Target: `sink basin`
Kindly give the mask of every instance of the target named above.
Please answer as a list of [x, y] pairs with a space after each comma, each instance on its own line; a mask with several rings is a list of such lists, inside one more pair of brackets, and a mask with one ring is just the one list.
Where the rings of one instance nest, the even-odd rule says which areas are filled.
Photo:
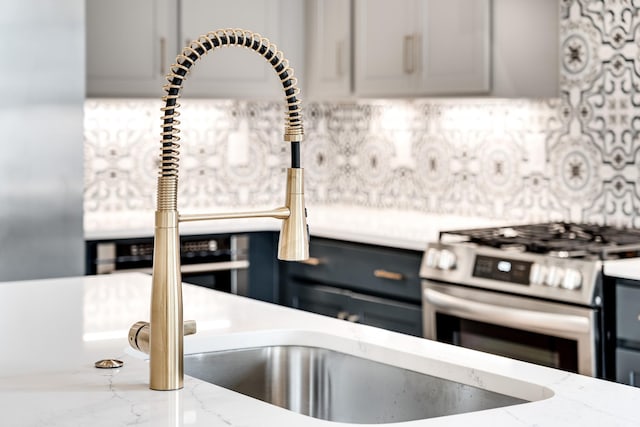
[[286, 409], [323, 420], [351, 423], [386, 423], [416, 420], [507, 406], [528, 402], [521, 399], [453, 381], [413, 371], [324, 348], [301, 346], [278, 345], [234, 350], [228, 350], [186, 355], [184, 365], [185, 373], [200, 379]]

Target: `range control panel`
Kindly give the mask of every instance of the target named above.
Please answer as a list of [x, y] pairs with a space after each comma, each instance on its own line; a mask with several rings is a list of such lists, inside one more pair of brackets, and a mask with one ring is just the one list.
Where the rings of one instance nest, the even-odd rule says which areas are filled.
[[533, 264], [532, 262], [487, 256], [479, 255], [476, 257], [472, 275], [476, 277], [501, 281], [511, 283], [525, 285], [529, 285], [531, 268]]
[[427, 280], [538, 297], [548, 299], [588, 305], [599, 305], [601, 289], [599, 280], [601, 273], [602, 265], [601, 261], [590, 259], [565, 258], [540, 254], [484, 247], [464, 242], [432, 243], [428, 245], [421, 264], [420, 277]]

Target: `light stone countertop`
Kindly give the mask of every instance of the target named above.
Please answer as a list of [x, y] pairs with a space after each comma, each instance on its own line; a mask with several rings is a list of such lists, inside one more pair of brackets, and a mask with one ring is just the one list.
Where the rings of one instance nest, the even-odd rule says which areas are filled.
[[[437, 241], [439, 231], [446, 230], [503, 225], [512, 225], [512, 223], [494, 219], [462, 216], [429, 214], [413, 211], [357, 207], [336, 205], [337, 206], [308, 206], [308, 224], [312, 236], [323, 237], [421, 251], [425, 249], [428, 242]], [[154, 228], [154, 211], [132, 211], [131, 212], [97, 213], [85, 213], [85, 239], [89, 240], [146, 237], [152, 236]], [[269, 218], [262, 219], [243, 219], [180, 223], [181, 235], [196, 234], [236, 233], [258, 231], [275, 231], [280, 229], [281, 221]], [[238, 210], [220, 208], [216, 212], [226, 212]]]
[[603, 269], [606, 276], [611, 277], [622, 278], [640, 281], [640, 258], [630, 258], [626, 259], [605, 261]]
[[[3, 338], [0, 353], [0, 424], [8, 426], [269, 426], [343, 426], [294, 413], [190, 377], [185, 377], [185, 388], [179, 391], [161, 392], [148, 390], [148, 366], [139, 353], [127, 349], [127, 330], [136, 320], [148, 320], [151, 278], [145, 274], [126, 274], [0, 283], [0, 326]], [[563, 426], [637, 426], [640, 389], [525, 363], [363, 325], [356, 324], [189, 285], [184, 285], [185, 318], [198, 321], [198, 334], [185, 338], [185, 352], [189, 353], [275, 344], [286, 344], [319, 346], [524, 398], [533, 402], [503, 408], [391, 425], [404, 426]], [[116, 370], [100, 370], [93, 367], [95, 360], [112, 357], [123, 359], [125, 366]]]

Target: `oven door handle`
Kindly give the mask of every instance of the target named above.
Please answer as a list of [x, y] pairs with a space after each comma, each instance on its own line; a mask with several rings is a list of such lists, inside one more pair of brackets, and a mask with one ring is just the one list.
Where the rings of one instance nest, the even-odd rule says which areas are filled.
[[[237, 260], [235, 261], [225, 261], [208, 263], [190, 264], [181, 264], [181, 273], [197, 273], [219, 271], [234, 270], [247, 269], [249, 266], [249, 260]], [[152, 267], [147, 268], [129, 269], [116, 270], [112, 271], [111, 274], [138, 272], [143, 273], [152, 274]]]
[[440, 308], [446, 310], [451, 314], [461, 317], [470, 316], [479, 321], [501, 325], [509, 325], [509, 327], [563, 333], [588, 333], [590, 329], [590, 320], [586, 317], [575, 315], [534, 311], [472, 301], [443, 293], [432, 289], [424, 289], [424, 297], [426, 301], [437, 309]]

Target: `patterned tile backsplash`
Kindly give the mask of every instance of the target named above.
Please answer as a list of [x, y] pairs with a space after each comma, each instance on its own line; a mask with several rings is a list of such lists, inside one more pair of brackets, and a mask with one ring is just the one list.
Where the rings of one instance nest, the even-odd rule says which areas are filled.
[[[305, 103], [305, 139], [302, 151], [308, 204], [334, 204], [414, 210], [433, 213], [479, 216], [520, 221], [566, 220], [640, 226], [640, 171], [636, 161], [640, 145], [640, 44], [640, 4], [634, 0], [588, 1], [565, 0], [561, 4], [561, 98], [550, 100], [516, 100], [481, 98], [455, 99], [373, 100], [344, 103]], [[272, 206], [282, 204], [289, 147], [282, 140], [284, 116], [282, 103], [183, 99], [181, 113], [182, 128], [179, 203], [180, 210], [209, 210], [218, 208]], [[159, 146], [161, 101], [140, 99], [89, 99], [85, 109], [85, 211], [153, 210]]]

